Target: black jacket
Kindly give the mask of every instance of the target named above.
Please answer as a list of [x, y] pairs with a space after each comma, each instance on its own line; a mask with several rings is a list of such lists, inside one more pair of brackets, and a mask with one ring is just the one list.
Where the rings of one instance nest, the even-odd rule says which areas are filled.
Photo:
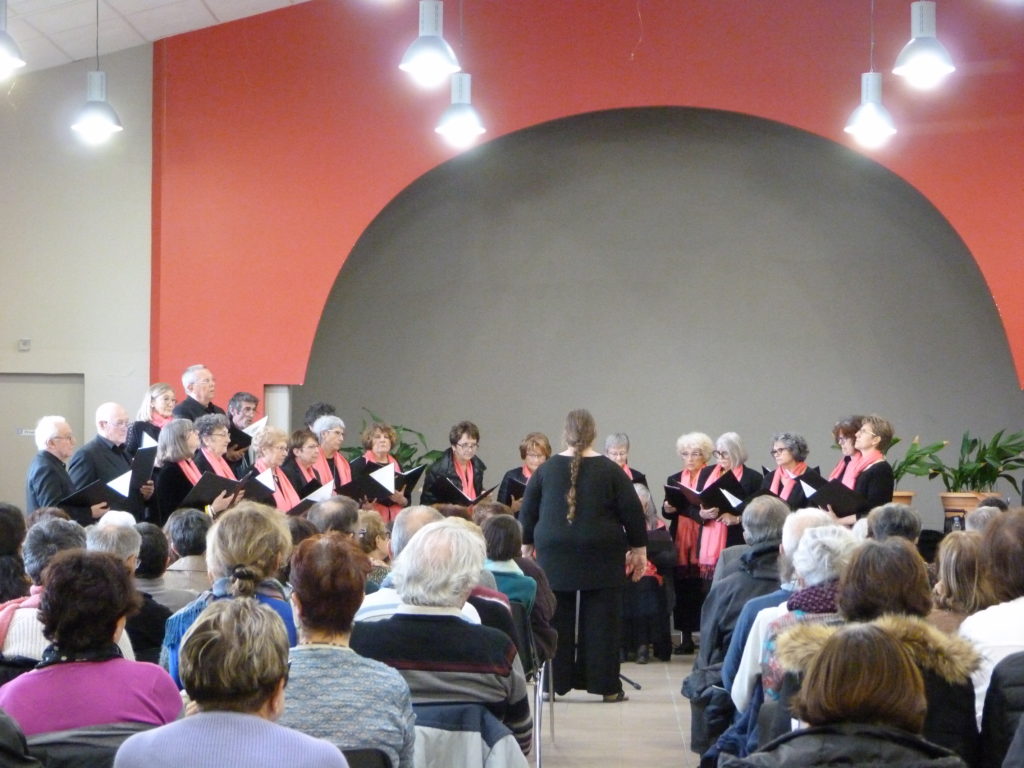
[[753, 768], [842, 766], [846, 768], [889, 766], [904, 768], [965, 768], [965, 763], [950, 751], [903, 730], [884, 726], [849, 723], [843, 723], [802, 729], [785, 735], [768, 744], [761, 750], [743, 758], [723, 753], [718, 762], [720, 768]]
[[[431, 505], [439, 502], [435, 489], [436, 484], [448, 478], [461, 489], [461, 483], [455, 469], [453, 454], [453, 449], [449, 447], [439, 459], [426, 470], [423, 483], [420, 503], [424, 505]], [[471, 460], [473, 470], [474, 496], [478, 496], [484, 490], [483, 477], [486, 466], [478, 457], [474, 456]]]
[[[1018, 652], [1005, 657], [994, 667], [985, 699], [981, 731], [983, 766], [1000, 766], [1007, 755], [1007, 751], [1019, 728], [1024, 710], [1024, 652]], [[1024, 765], [1024, 737], [1017, 739], [1019, 762], [1007, 763], [1018, 766]]]

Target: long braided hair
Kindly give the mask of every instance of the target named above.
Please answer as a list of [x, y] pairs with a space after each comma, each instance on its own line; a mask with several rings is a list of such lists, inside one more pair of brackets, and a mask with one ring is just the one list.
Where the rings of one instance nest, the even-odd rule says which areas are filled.
[[576, 409], [569, 412], [566, 418], [563, 438], [567, 447], [574, 449], [570, 470], [570, 486], [566, 496], [567, 510], [567, 519], [570, 524], [574, 521], [576, 513], [576, 501], [579, 470], [582, 463], [583, 454], [592, 444], [596, 437], [596, 425], [592, 414], [585, 409]]

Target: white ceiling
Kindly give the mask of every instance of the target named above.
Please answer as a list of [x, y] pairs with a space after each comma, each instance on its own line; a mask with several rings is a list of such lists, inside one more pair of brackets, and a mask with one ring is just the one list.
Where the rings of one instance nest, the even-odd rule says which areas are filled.
[[[163, 38], [300, 3], [306, 0], [99, 0], [99, 35], [100, 55], [140, 45]], [[7, 31], [17, 43], [27, 64], [23, 72], [48, 68], [95, 56], [96, 41], [96, 0], [8, 0]]]

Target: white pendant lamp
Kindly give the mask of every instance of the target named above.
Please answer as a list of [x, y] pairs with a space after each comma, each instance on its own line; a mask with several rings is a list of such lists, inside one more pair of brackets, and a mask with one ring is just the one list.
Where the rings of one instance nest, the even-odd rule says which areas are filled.
[[893, 73], [904, 78], [913, 87], [924, 90], [932, 89], [938, 86], [955, 68], [948, 51], [936, 37], [936, 12], [935, 3], [931, 0], [918, 0], [911, 4], [911, 24], [912, 38], [903, 48], [897, 58]]
[[96, 145], [106, 142], [115, 133], [122, 131], [123, 127], [117, 114], [106, 98], [106, 74], [99, 69], [99, 0], [96, 0], [96, 70], [87, 73], [87, 101], [71, 127], [87, 144]]
[[862, 73], [861, 88], [861, 104], [854, 110], [844, 130], [852, 135], [858, 143], [866, 148], [875, 149], [884, 145], [897, 131], [891, 116], [881, 101], [881, 74], [876, 72]]
[[0, 81], [8, 79], [17, 70], [24, 67], [26, 63], [17, 44], [6, 30], [7, 18], [7, 0], [0, 0]]
[[486, 132], [479, 115], [471, 103], [471, 75], [466, 73], [457, 73], [452, 75], [451, 104], [444, 112], [435, 130], [439, 134], [443, 136], [449, 144], [457, 148], [465, 148], [473, 144], [478, 137]]
[[419, 35], [406, 51], [399, 66], [401, 70], [408, 72], [415, 82], [422, 87], [432, 88], [441, 85], [447, 77], [461, 69], [454, 52], [442, 36], [443, 26], [443, 6], [441, 0], [419, 0]]

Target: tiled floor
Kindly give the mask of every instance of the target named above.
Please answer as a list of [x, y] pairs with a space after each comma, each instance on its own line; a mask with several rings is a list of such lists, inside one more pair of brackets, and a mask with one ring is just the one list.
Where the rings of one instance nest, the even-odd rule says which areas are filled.
[[[681, 682], [691, 669], [693, 656], [675, 657], [669, 662], [653, 661], [648, 665], [622, 664], [622, 673], [642, 686], [639, 692], [624, 684], [630, 701], [617, 704], [605, 704], [597, 696], [575, 691], [555, 701], [555, 735], [553, 741], [547, 719], [549, 705], [545, 704], [543, 728], [542, 761], [544, 768], [591, 768], [595, 766], [639, 768], [654, 766], [677, 768], [695, 768], [699, 762], [698, 756], [689, 750], [690, 711], [688, 702], [680, 693]], [[535, 755], [530, 755], [530, 764], [535, 766]]]

